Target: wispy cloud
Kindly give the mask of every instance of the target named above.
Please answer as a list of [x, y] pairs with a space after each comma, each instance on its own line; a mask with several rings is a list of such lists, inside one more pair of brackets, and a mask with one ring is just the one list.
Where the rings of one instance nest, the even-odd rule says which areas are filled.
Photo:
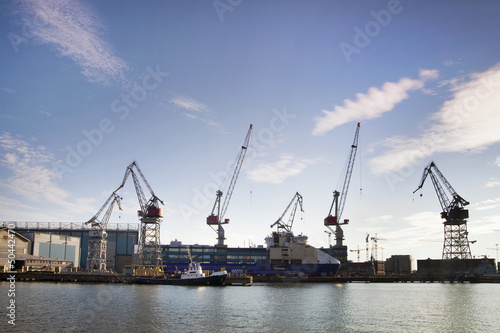
[[38, 145], [36, 146], [20, 138], [13, 137], [10, 133], [6, 132], [0, 135], [0, 164], [12, 172], [12, 176], [0, 182], [0, 188], [6, 189], [12, 193], [23, 197], [29, 201], [34, 202], [55, 204], [61, 206], [69, 211], [78, 212], [92, 212], [95, 208], [91, 206], [93, 199], [75, 199], [66, 191], [58, 186], [57, 179], [58, 175], [49, 165], [54, 161], [54, 157], [51, 153], [47, 152], [45, 147]]
[[435, 153], [454, 152], [462, 152], [475, 153], [483, 151], [491, 145], [500, 141], [500, 81], [500, 64], [492, 68], [482, 73], [475, 73], [469, 76], [467, 81], [458, 85], [452, 89], [453, 95], [451, 99], [445, 102], [439, 111], [434, 114], [431, 119], [436, 122], [417, 137], [393, 137], [386, 139], [383, 143], [388, 149], [385, 153], [369, 160], [372, 171], [377, 174], [396, 171], [414, 164], [423, 158], [428, 157]]
[[344, 100], [344, 105], [340, 106], [335, 106], [333, 111], [322, 110], [323, 115], [314, 118], [315, 124], [312, 135], [322, 135], [340, 125], [354, 121], [358, 121], [380, 117], [384, 113], [392, 110], [396, 105], [409, 97], [408, 93], [413, 90], [422, 89], [426, 80], [436, 79], [440, 73], [436, 70], [421, 69], [419, 75], [419, 79], [402, 78], [397, 82], [387, 82], [382, 85], [382, 88], [370, 87], [366, 94], [358, 93], [354, 102], [348, 99]]
[[490, 179], [486, 184], [485, 186], [488, 188], [496, 187], [500, 186], [500, 180], [497, 179], [493, 177], [494, 178], [490, 178]]
[[208, 111], [208, 107], [204, 104], [185, 96], [175, 95], [170, 101], [170, 102], [179, 107], [187, 110], [196, 112], [207, 113]]
[[500, 156], [497, 156], [494, 162], [495, 165], [500, 167]]
[[40, 114], [50, 117], [51, 115], [51, 113], [41, 110], [40, 112], [39, 110]]
[[[124, 74], [128, 67], [125, 61], [114, 55], [111, 47], [101, 36], [101, 32], [105, 29], [90, 6], [76, 0], [61, 1], [55, 0], [40, 1], [34, 0], [25, 0], [20, 3], [19, 13], [23, 23], [30, 27], [30, 32], [33, 36], [33, 40], [41, 44], [46, 44], [51, 46], [61, 55], [71, 59], [82, 68], [82, 72], [90, 82], [95, 82], [107, 84], [113, 81], [124, 82], [126, 78]], [[36, 19], [36, 24], [32, 21]]]
[[6, 87], [0, 87], [1, 90], [7, 93], [12, 94], [16, 92], [14, 89]]
[[253, 181], [263, 183], [279, 184], [290, 177], [296, 176], [305, 170], [307, 166], [316, 163], [312, 160], [306, 159], [296, 159], [292, 154], [282, 154], [278, 161], [270, 163], [257, 165], [257, 168], [247, 172], [248, 175]]
[[496, 198], [494, 199], [490, 199], [483, 201], [477, 203], [472, 206], [475, 207], [476, 210], [486, 210], [493, 209], [499, 207], [500, 207], [500, 198]]
[[184, 116], [193, 120], [199, 121], [205, 124], [210, 128], [216, 131], [221, 132], [227, 132], [224, 126], [216, 120], [216, 114], [206, 105], [187, 96], [182, 95], [177, 93], [172, 95], [172, 97], [168, 101], [169, 104], [174, 106], [174, 109], [177, 109], [178, 113]]

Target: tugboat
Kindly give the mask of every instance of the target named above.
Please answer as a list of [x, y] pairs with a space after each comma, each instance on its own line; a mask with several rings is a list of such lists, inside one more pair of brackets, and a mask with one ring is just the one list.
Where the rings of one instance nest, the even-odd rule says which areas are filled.
[[188, 247], [189, 264], [188, 268], [181, 273], [180, 277], [170, 278], [142, 277], [136, 277], [136, 283], [141, 284], [154, 284], [177, 285], [204, 286], [204, 285], [217, 286], [224, 285], [227, 276], [227, 272], [225, 270], [212, 273], [209, 277], [205, 276], [199, 263], [193, 263], [190, 252]]

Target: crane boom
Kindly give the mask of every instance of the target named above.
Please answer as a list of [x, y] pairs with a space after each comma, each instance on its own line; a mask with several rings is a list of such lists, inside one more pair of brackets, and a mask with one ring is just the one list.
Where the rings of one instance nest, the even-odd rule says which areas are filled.
[[237, 158], [237, 161], [235, 167], [226, 196], [223, 203], [221, 211], [220, 220], [222, 220], [225, 214], [227, 209], [235, 187], [244, 159], [246, 155], [247, 150], [249, 143], [252, 128], [252, 124], [251, 124], [248, 131], [244, 142], [241, 148], [241, 150]]
[[[431, 162], [424, 170], [420, 183], [414, 193], [423, 187], [425, 181], [428, 175], [430, 176], [441, 206], [443, 211], [441, 214], [443, 218], [447, 219], [450, 218], [468, 218], [468, 211], [462, 208], [470, 203], [462, 198], [454, 189], [437, 167], [435, 163]], [[441, 183], [441, 181], [446, 189], [452, 196], [451, 202]]]
[[[288, 232], [291, 232], [293, 223], [295, 216], [298, 205], [299, 207], [300, 205], [300, 209], [303, 213], [303, 198], [297, 191], [296, 193], [285, 210], [281, 216], [275, 223], [270, 226], [272, 229], [276, 224], [277, 226], [278, 232], [280, 228], [283, 229]], [[293, 207], [288, 220], [288, 223], [284, 224], [283, 219], [286, 214], [292, 205], [293, 205]]]
[[[158, 216], [162, 217], [162, 213], [159, 207], [159, 203], [164, 204], [164, 202], [157, 197], [141, 171], [136, 161], [133, 161], [127, 168], [121, 185], [114, 191], [116, 192], [122, 188], [123, 188], [129, 176], [132, 175], [132, 177], [137, 196], [141, 210], [139, 211], [139, 215], [144, 214], [154, 216], [158, 215]], [[148, 201], [141, 186], [139, 178], [134, 171], [134, 166], [139, 174], [142, 180], [149, 190], [151, 195], [151, 197]]]
[[339, 206], [338, 217], [339, 222], [343, 211], [346, 200], [347, 194], [349, 188], [352, 172], [357, 151], [359, 134], [360, 123], [358, 123], [356, 129], [355, 136], [351, 148], [351, 152], [349, 158], [347, 170], [344, 182], [343, 183]]
[[246, 153], [249, 143], [251, 133], [252, 129], [252, 124], [250, 124], [246, 137], [237, 158], [228, 189], [222, 205], [221, 204], [221, 200], [223, 193], [220, 189], [216, 191], [216, 199], [210, 216], [207, 217], [207, 224], [212, 227], [214, 225], [218, 226], [217, 230], [218, 238], [218, 245], [224, 245], [225, 234], [222, 224], [226, 224], [229, 223], [229, 219], [224, 219], [225, 214], [226, 212], [235, 187]]
[[[115, 202], [117, 203], [120, 210], [122, 210], [120, 198], [114, 191], [108, 198], [101, 208], [98, 211], [90, 220], [85, 223], [87, 224], [91, 224], [91, 228], [94, 228], [105, 231], [107, 226], [107, 222], [109, 221], [110, 215]], [[102, 212], [107, 206], [108, 208], [102, 220], [100, 221], [98, 219]]]

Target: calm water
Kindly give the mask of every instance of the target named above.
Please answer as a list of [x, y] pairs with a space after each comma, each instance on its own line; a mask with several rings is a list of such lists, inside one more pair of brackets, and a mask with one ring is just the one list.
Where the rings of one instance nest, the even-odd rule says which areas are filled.
[[257, 284], [247, 287], [204, 287], [91, 284], [45, 283], [16, 282], [16, 326], [14, 330], [7, 323], [6, 311], [8, 286], [6, 282], [0, 282], [1, 323], [0, 331], [37, 332], [87, 331], [102, 332], [284, 332], [500, 332], [500, 284], [423, 284], [419, 283], [381, 284], [356, 283], [342, 284]]

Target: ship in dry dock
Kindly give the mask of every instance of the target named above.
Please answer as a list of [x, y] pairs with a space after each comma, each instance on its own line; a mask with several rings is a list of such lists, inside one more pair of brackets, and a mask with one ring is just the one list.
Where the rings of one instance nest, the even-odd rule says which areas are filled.
[[335, 258], [312, 246], [307, 243], [308, 237], [302, 234], [295, 236], [293, 232], [285, 231], [280, 232], [276, 231], [266, 238], [266, 246], [248, 247], [237, 247], [201, 245], [185, 245], [176, 240], [162, 246], [162, 255], [166, 273], [173, 273], [177, 270], [187, 269], [189, 262], [188, 248], [189, 248], [194, 262], [200, 262], [205, 270], [218, 271], [224, 269], [229, 273], [245, 273], [252, 276], [292, 275], [335, 275], [340, 267], [340, 262]]

